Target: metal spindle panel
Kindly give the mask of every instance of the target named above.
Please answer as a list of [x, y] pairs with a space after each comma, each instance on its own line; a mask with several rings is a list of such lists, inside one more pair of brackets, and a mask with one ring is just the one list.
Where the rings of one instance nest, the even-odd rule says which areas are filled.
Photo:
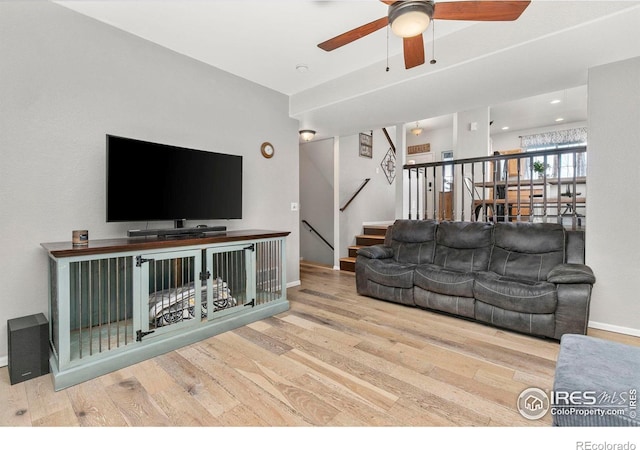
[[[86, 358], [116, 348], [120, 348], [134, 341], [133, 324], [132, 257], [115, 257], [74, 262], [69, 265], [70, 296], [71, 300], [69, 312], [70, 352], [70, 361]], [[54, 316], [53, 341], [58, 342], [59, 320]]]
[[[210, 285], [211, 290], [208, 301], [206, 305], [208, 312], [210, 307], [213, 314], [214, 313], [244, 305], [249, 301], [248, 297], [247, 270], [247, 249], [240, 247], [220, 252], [213, 252], [207, 262], [207, 268], [210, 278], [207, 289], [207, 294]], [[206, 302], [203, 300], [203, 307]]]
[[264, 304], [279, 299], [283, 297], [283, 271], [282, 248], [282, 241], [278, 240], [270, 240], [256, 243], [256, 305]]
[[156, 330], [161, 328], [186, 322], [200, 317], [201, 308], [196, 306], [196, 277], [194, 256], [177, 256], [172, 258], [151, 260], [149, 268], [149, 294], [148, 298], [149, 330]]

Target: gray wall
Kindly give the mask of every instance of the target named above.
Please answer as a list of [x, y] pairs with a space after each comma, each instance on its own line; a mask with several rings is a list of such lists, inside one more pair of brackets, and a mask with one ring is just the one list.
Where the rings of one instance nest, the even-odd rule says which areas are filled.
[[[300, 218], [305, 220], [333, 246], [334, 242], [334, 161], [333, 155], [334, 145], [334, 139], [307, 142], [300, 145]], [[314, 233], [310, 232], [309, 227], [300, 223], [300, 254], [302, 259], [308, 262], [318, 263], [332, 267], [334, 260], [334, 251], [327, 245]]]
[[[348, 247], [356, 243], [355, 236], [363, 233], [363, 223], [392, 222], [395, 217], [395, 179], [393, 185], [389, 183], [380, 165], [390, 146], [382, 130], [373, 130], [373, 147], [372, 158], [359, 156], [359, 135], [345, 136], [339, 138], [339, 208], [342, 208], [357, 190], [366, 178], [372, 178], [369, 182], [343, 213], [338, 210], [340, 227], [340, 241], [336, 249], [339, 257], [346, 257], [348, 253]], [[402, 177], [401, 165], [396, 159], [396, 177]], [[387, 131], [393, 140], [396, 133], [396, 127], [388, 127]], [[400, 148], [394, 142], [396, 149]]]
[[640, 303], [638, 299], [638, 281], [640, 277], [640, 241], [638, 230], [640, 211], [637, 207], [638, 199], [638, 175], [640, 171], [640, 106], [640, 57], [590, 69], [588, 88], [588, 173], [589, 193], [587, 197], [588, 223], [586, 238], [586, 261], [594, 270], [596, 277], [592, 298], [590, 320], [592, 326], [630, 334], [640, 335]]
[[[0, 274], [0, 363], [7, 361], [6, 321], [11, 318], [47, 311], [47, 256], [39, 243], [70, 240], [73, 229], [88, 229], [90, 239], [125, 237], [127, 229], [148, 227], [146, 223], [105, 223], [105, 134], [109, 133], [181, 146], [244, 156], [244, 219], [209, 223], [226, 225], [230, 229], [268, 229], [292, 231], [287, 240], [287, 279], [290, 283], [299, 281], [299, 215], [290, 208], [291, 202], [299, 202], [297, 122], [288, 117], [288, 97], [183, 56], [49, 2], [0, 2], [0, 245], [3, 265]], [[260, 144], [269, 140], [276, 148], [275, 156], [268, 160], [260, 157]], [[131, 182], [131, 192], [143, 201], [144, 188]], [[171, 227], [173, 223], [150, 223], [149, 228]], [[140, 180], [143, 185], [154, 180]]]
[[[308, 261], [339, 267], [339, 258], [348, 256], [348, 247], [355, 244], [355, 237], [362, 233], [364, 223], [390, 222], [394, 221], [395, 196], [395, 185], [389, 183], [380, 165], [390, 146], [382, 130], [373, 130], [373, 158], [359, 157], [359, 135], [344, 136], [334, 139], [305, 143], [300, 146], [300, 176], [301, 218], [309, 221], [334, 247], [334, 252], [316, 236], [310, 233], [307, 227], [301, 224], [301, 255]], [[339, 211], [357, 190], [366, 178], [371, 179], [344, 212]], [[395, 133], [395, 126], [387, 129], [392, 137]], [[337, 145], [338, 153], [334, 152]]]

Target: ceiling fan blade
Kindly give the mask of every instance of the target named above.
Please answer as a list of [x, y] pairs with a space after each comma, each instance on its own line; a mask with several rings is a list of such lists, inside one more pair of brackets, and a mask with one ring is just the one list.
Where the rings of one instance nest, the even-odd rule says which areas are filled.
[[388, 22], [387, 16], [374, 21], [351, 30], [337, 36], [333, 38], [318, 44], [318, 47], [326, 51], [331, 51], [374, 32], [387, 26]]
[[424, 43], [422, 34], [416, 36], [408, 38], [403, 38], [405, 68], [408, 69], [424, 64], [425, 60]]
[[390, 6], [391, 5], [397, 1], [398, 0], [380, 0], [381, 2], [386, 4]]
[[529, 5], [531, 1], [459, 1], [455, 2], [437, 2], [435, 5], [433, 19], [450, 20], [492, 21], [511, 21], [516, 20]]

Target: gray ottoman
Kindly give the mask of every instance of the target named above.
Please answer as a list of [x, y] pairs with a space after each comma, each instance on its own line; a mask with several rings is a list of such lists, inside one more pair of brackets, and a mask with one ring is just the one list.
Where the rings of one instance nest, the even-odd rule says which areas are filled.
[[640, 347], [632, 346], [582, 335], [566, 334], [561, 337], [561, 345], [556, 367], [551, 407], [554, 426], [639, 426], [637, 395], [640, 390]]

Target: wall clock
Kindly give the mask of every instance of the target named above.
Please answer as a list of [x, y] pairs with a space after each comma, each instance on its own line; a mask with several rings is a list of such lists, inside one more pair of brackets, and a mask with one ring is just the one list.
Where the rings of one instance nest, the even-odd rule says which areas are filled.
[[261, 151], [262, 155], [266, 158], [271, 158], [274, 154], [275, 150], [272, 144], [268, 142], [264, 142], [261, 146]]

